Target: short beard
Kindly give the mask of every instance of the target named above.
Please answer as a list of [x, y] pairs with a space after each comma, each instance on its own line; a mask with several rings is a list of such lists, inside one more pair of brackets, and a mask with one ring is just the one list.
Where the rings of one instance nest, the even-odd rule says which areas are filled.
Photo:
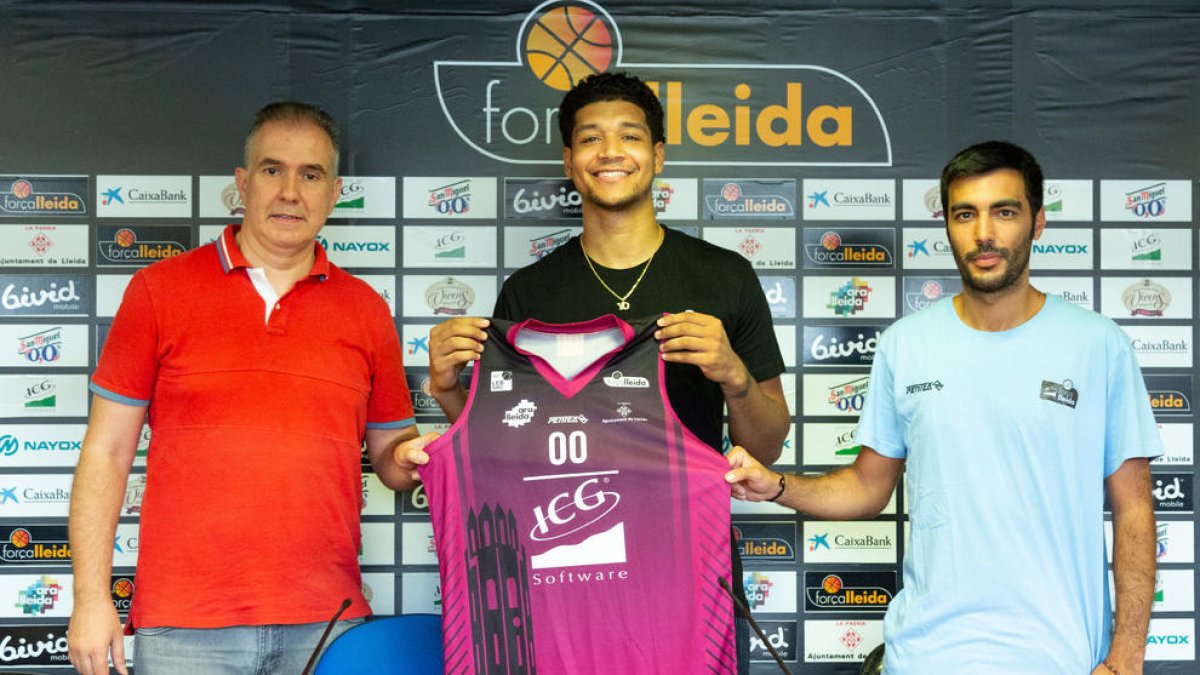
[[[1030, 258], [1033, 233], [1032, 225], [1026, 239], [1018, 242], [1014, 248], [999, 248], [986, 244], [964, 255], [952, 248], [953, 256], [965, 286], [977, 292], [990, 294], [1002, 292], [1014, 286], [1020, 279], [1028, 267]], [[983, 253], [999, 253], [1007, 263], [1003, 274], [989, 280], [978, 279], [972, 275], [967, 263]]]

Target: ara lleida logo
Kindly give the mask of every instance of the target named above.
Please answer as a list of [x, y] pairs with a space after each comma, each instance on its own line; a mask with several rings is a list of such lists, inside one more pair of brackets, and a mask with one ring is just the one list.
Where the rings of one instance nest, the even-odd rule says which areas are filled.
[[[798, 63], [715, 63], [707, 59], [698, 62], [634, 63], [623, 59], [624, 38], [616, 20], [600, 4], [586, 0], [549, 0], [534, 7], [515, 31], [515, 55], [482, 54], [470, 61], [435, 61], [433, 71], [438, 99], [449, 126], [462, 141], [484, 156], [506, 163], [556, 165], [562, 162], [557, 113], [563, 93], [591, 74], [621, 71], [641, 78], [655, 91], [664, 107], [667, 157], [670, 164], [717, 166], [892, 166], [892, 151], [886, 123], [868, 92], [850, 77], [823, 65]], [[631, 23], [629, 32], [638, 45], [653, 39], [653, 27]]]

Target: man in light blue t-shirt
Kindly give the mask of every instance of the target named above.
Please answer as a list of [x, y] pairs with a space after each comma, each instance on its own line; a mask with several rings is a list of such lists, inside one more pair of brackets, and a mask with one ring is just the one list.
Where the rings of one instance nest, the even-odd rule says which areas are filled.
[[[964, 284], [962, 293], [894, 323], [880, 339], [857, 437], [864, 447], [853, 465], [822, 476], [779, 475], [761, 466], [739, 448], [729, 452], [734, 496], [745, 499], [776, 501], [818, 519], [872, 519], [883, 509], [905, 469], [911, 530], [903, 565], [903, 588], [890, 603], [885, 620], [885, 672], [892, 675], [953, 673], [1067, 675], [1141, 674], [1155, 579], [1155, 528], [1148, 461], [1162, 450], [1143, 381], [1127, 337], [1111, 320], [1040, 292], [1029, 283], [1030, 246], [1045, 228], [1042, 172], [1029, 152], [1008, 143], [988, 142], [965, 149], [942, 172], [941, 189], [951, 247]], [[1103, 514], [1106, 495], [1112, 509], [1116, 621], [1108, 591]]]

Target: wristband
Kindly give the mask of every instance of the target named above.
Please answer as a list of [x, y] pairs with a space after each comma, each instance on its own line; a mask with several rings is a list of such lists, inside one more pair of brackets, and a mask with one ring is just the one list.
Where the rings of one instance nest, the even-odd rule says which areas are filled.
[[786, 489], [785, 484], [785, 474], [780, 473], [779, 482], [779, 490], [777, 494], [766, 501], [772, 502], [776, 502], [784, 493]]
[[1118, 670], [1113, 666], [1110, 663], [1106, 657], [1101, 663], [1102, 666], [1112, 673], [1112, 675], [1120, 675]]

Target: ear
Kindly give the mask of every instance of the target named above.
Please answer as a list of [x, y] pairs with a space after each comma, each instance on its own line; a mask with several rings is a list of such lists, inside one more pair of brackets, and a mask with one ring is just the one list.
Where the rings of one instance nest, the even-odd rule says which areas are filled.
[[246, 192], [248, 184], [248, 179], [249, 175], [247, 170], [242, 167], [237, 167], [235, 170], [235, 183], [239, 192], [239, 195], [243, 204], [246, 202]]
[[664, 143], [659, 141], [654, 143], [654, 174], [657, 176], [662, 173], [665, 161]]
[[563, 146], [563, 157], [564, 173], [567, 178], [573, 179], [571, 163], [572, 152], [570, 146]]
[[1043, 232], [1046, 225], [1046, 219], [1045, 210], [1043, 206], [1037, 213], [1034, 219], [1032, 240], [1039, 240]]
[[333, 181], [332, 190], [332, 197], [330, 204], [329, 212], [327, 213], [327, 217], [332, 214], [336, 206], [338, 197], [341, 193], [343, 182], [340, 176]]

